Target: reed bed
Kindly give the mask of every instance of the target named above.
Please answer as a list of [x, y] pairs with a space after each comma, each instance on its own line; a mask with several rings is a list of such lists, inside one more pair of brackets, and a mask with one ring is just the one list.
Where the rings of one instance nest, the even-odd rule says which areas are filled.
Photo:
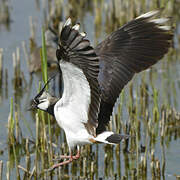
[[[176, 89], [171, 81], [169, 89], [174, 91], [172, 94], [173, 104], [167, 98], [169, 92], [165, 87], [167, 82], [163, 82], [158, 87], [163, 89], [158, 89], [154, 83], [159, 75], [155, 68], [147, 72], [143, 72], [139, 77], [129, 84], [121, 94], [115, 107], [111, 122], [108, 128], [119, 133], [126, 133], [132, 137], [116, 146], [104, 145], [83, 146], [81, 150], [81, 158], [70, 165], [61, 167], [50, 173], [44, 172], [55, 163], [53, 159], [57, 159], [60, 154], [68, 154], [68, 148], [64, 133], [58, 126], [55, 119], [43, 112], [38, 111], [32, 115], [36, 125], [34, 130], [35, 136], [26, 137], [21, 125], [22, 121], [21, 113], [22, 109], [17, 105], [15, 97], [11, 98], [10, 103], [10, 111], [8, 119], [8, 136], [7, 140], [8, 158], [7, 162], [0, 161], [0, 180], [3, 179], [3, 175], [8, 179], [14, 176], [17, 179], [150, 179], [166, 179], [167, 175], [166, 172], [167, 162], [165, 153], [172, 139], [176, 139], [180, 138], [180, 114], [176, 109]], [[164, 7], [163, 13], [175, 17], [175, 20], [179, 18], [175, 11], [174, 1], [162, 1], [158, 0], [154, 1], [135, 0], [131, 1], [114, 0], [109, 2], [93, 0], [95, 1], [81, 1], [78, 5], [76, 1], [68, 1], [66, 8], [66, 13], [62, 14], [56, 7], [63, 9], [65, 3], [57, 1], [53, 1], [57, 6], [52, 5], [53, 2], [49, 2], [49, 8], [46, 13], [47, 18], [50, 12], [53, 18], [54, 27], [58, 29], [59, 21], [63, 20], [63, 16], [68, 17], [73, 14], [73, 21], [79, 18], [82, 22], [87, 12], [94, 13], [95, 21], [95, 39], [94, 44], [98, 43], [105, 34], [110, 32], [134, 17], [148, 10]], [[13, 54], [14, 72], [13, 83], [14, 89], [25, 86], [21, 67], [20, 54], [20, 50], [18, 47]], [[42, 29], [42, 38], [41, 59], [43, 83], [46, 83], [48, 79], [47, 52], [44, 33], [45, 28]], [[171, 50], [163, 61], [161, 69], [168, 69], [170, 63], [178, 61], [179, 49], [175, 47], [175, 50]], [[8, 70], [3, 70], [3, 54], [0, 49], [0, 87], [8, 88]], [[31, 35], [35, 40], [35, 32], [33, 23], [31, 18]], [[25, 120], [26, 126], [31, 128], [31, 124]], [[160, 150], [160, 154], [155, 151], [158, 146]], [[160, 75], [164, 79], [168, 77], [165, 75]], [[38, 90], [43, 85], [40, 82]], [[173, 176], [179, 178], [178, 174]], [[5, 81], [2, 80], [5, 75]], [[46, 89], [50, 89], [51, 85]], [[25, 50], [25, 43], [23, 47]]]
[[[121, 102], [117, 108], [118, 109], [123, 108], [121, 104], [127, 104], [124, 106], [128, 109], [129, 121], [126, 122], [122, 119], [124, 111], [118, 111], [113, 120], [114, 124], [108, 127], [111, 131], [114, 127], [115, 122], [116, 129], [118, 125], [123, 133], [124, 129], [132, 136], [128, 141], [117, 146], [103, 145], [97, 145], [91, 146], [89, 145], [82, 147], [82, 156], [79, 161], [73, 162], [72, 165], [62, 167], [51, 173], [46, 173], [44, 170], [50, 167], [54, 163], [53, 158], [58, 158], [58, 155], [68, 153], [68, 148], [63, 132], [61, 132], [55, 123], [48, 123], [55, 121], [52, 119], [48, 120], [45, 114], [40, 112], [36, 113], [36, 138], [34, 151], [30, 150], [29, 140], [27, 138], [24, 152], [26, 159], [26, 168], [17, 163], [18, 158], [15, 152], [15, 145], [13, 145], [13, 154], [15, 159], [15, 167], [19, 167], [15, 176], [19, 179], [19, 171], [21, 171], [21, 177], [47, 178], [48, 177], [64, 179], [68, 179], [81, 177], [81, 179], [95, 179], [99, 178], [108, 179], [109, 177], [127, 179], [132, 178], [145, 179], [150, 176], [154, 179], [160, 179], [166, 176], [165, 171], [166, 164], [165, 151], [167, 141], [174, 137], [180, 137], [180, 135], [176, 130], [180, 123], [180, 114], [176, 110], [164, 105], [161, 106], [157, 105], [157, 101], [158, 97], [157, 90], [153, 90], [152, 102], [154, 102], [152, 108], [146, 107], [145, 112], [142, 119], [140, 111], [142, 109], [139, 106], [139, 100], [145, 104], [146, 98], [141, 99], [139, 98], [135, 98], [134, 93], [142, 92], [141, 93], [146, 95], [145, 89], [142, 84], [139, 92], [139, 87], [135, 87], [131, 85], [129, 88], [129, 92], [127, 95], [123, 94], [121, 96]], [[14, 119], [12, 113], [10, 115], [11, 125], [9, 127], [11, 134], [16, 129]], [[162, 153], [162, 159], [156, 155], [155, 148], [159, 143]], [[15, 142], [15, 135], [13, 134], [10, 139], [12, 144]], [[11, 112], [13, 112], [13, 101], [12, 99], [11, 108]], [[122, 120], [118, 122], [117, 116]], [[34, 158], [30, 155], [36, 153]], [[124, 95], [124, 100], [122, 101], [123, 97]]]

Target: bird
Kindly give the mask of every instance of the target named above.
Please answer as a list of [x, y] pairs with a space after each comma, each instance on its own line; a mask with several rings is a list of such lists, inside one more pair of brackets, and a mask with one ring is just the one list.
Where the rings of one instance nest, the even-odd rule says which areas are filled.
[[[62, 89], [58, 97], [51, 95], [45, 88], [52, 78], [50, 78], [38, 94], [33, 99], [31, 103], [32, 109], [40, 109], [54, 116], [59, 126], [63, 129], [65, 133], [70, 155], [61, 157], [67, 160], [53, 165], [49, 170], [52, 170], [62, 165], [67, 164], [80, 157], [80, 146], [87, 144], [99, 143], [112, 144], [119, 144], [121, 140], [131, 137], [127, 134], [117, 134], [111, 131], [106, 130], [108, 124], [116, 101], [125, 85], [132, 79], [135, 74], [145, 70], [159, 61], [168, 51], [172, 44], [173, 33], [171, 26], [166, 25], [170, 18], [157, 18], [162, 10], [153, 10], [137, 17], [113, 32], [108, 36], [94, 48], [91, 46], [90, 42], [86, 37], [86, 33], [79, 31], [80, 23], [73, 25], [69, 17], [63, 26], [59, 40], [59, 46], [56, 51], [56, 55], [58, 63], [59, 75], [61, 78], [60, 85]], [[75, 155], [71, 152], [77, 147], [77, 154]]]

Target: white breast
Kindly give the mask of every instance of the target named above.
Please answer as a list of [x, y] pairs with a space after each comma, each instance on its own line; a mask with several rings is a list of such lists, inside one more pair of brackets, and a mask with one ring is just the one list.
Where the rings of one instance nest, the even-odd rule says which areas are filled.
[[56, 119], [59, 125], [64, 129], [69, 146], [72, 147], [76, 145], [76, 144], [80, 144], [89, 143], [88, 139], [89, 139], [90, 136], [86, 129], [83, 123], [87, 123], [88, 119], [88, 111], [91, 99], [90, 92], [90, 87], [88, 82], [84, 74], [81, 69], [80, 69], [74, 65], [68, 62], [61, 61], [60, 65], [62, 72], [64, 87], [63, 95], [61, 99], [57, 102], [54, 108], [55, 116]]

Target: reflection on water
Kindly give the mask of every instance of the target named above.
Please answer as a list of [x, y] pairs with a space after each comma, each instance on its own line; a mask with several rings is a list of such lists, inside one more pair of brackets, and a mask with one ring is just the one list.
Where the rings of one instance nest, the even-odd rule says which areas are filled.
[[1, 31], [1, 26], [3, 26], [7, 29], [5, 30], [10, 30], [11, 17], [10, 14], [10, 8], [9, 6], [10, 2], [5, 0], [1, 0], [0, 3], [0, 29]]
[[[176, 27], [180, 27], [179, 3], [172, 1], [143, 1], [129, 0], [125, 1], [119, 0], [107, 1], [86, 0], [80, 1], [68, 0], [64, 2], [59, 0], [45, 1], [29, 1], [20, 2], [16, 0], [8, 1], [0, 0], [0, 6], [0, 98], [0, 170], [3, 178], [27, 179], [31, 177], [41, 179], [79, 179], [112, 179], [136, 179], [173, 179], [180, 174], [179, 169], [179, 162], [180, 156], [178, 151], [180, 146], [180, 71], [179, 58], [180, 52], [179, 48], [180, 32]], [[40, 73], [30, 75], [27, 65], [32, 47], [39, 48], [41, 43], [41, 26], [50, 26], [58, 33], [63, 21], [68, 17], [72, 17], [73, 22], [79, 21], [82, 26], [82, 30], [87, 32], [88, 38], [95, 44], [101, 41], [105, 36], [131, 19], [142, 13], [160, 7], [165, 7], [161, 16], [174, 17], [171, 23], [175, 28], [174, 49], [171, 49], [162, 61], [149, 70], [138, 75], [125, 89], [121, 95], [114, 109], [114, 113], [109, 128], [119, 133], [129, 133], [133, 136], [127, 141], [117, 146], [101, 145], [86, 146], [82, 147], [82, 157], [77, 161], [68, 166], [64, 166], [51, 174], [42, 172], [54, 163], [53, 159], [59, 155], [68, 153], [68, 149], [64, 133], [57, 125], [56, 121], [52, 118], [41, 112], [26, 112], [31, 98], [38, 92], [39, 83], [42, 79]], [[58, 94], [58, 78], [56, 82], [51, 84], [50, 89], [56, 94]], [[10, 25], [11, 18], [14, 20]], [[4, 25], [7, 29], [1, 28]]]

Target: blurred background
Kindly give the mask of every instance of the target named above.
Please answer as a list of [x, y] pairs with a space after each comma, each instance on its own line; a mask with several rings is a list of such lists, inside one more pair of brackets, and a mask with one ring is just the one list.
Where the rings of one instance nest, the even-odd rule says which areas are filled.
[[[63, 0], [31, 0], [27, 1], [9, 0], [0, 0], [0, 179], [96, 179], [180, 179], [180, 105], [180, 4], [180, 0]], [[164, 8], [160, 17], [172, 17], [169, 25], [173, 26], [174, 35], [173, 46], [165, 57], [157, 64], [150, 69], [136, 76], [131, 83], [129, 83], [121, 94], [116, 104], [109, 128], [118, 133], [128, 133], [134, 137], [125, 142], [117, 146], [113, 146], [101, 144], [97, 145], [87, 145], [82, 148], [82, 157], [78, 160], [69, 165], [60, 168], [51, 173], [45, 173], [44, 170], [50, 167], [54, 163], [53, 159], [59, 155], [68, 153], [67, 145], [63, 131], [58, 127], [56, 122], [53, 118], [42, 112], [31, 112], [27, 111], [30, 101], [37, 93], [42, 81], [42, 77], [40, 59], [40, 53], [42, 38], [42, 27], [47, 32], [49, 26], [52, 29], [46, 37], [48, 68], [48, 75], [50, 76], [56, 72], [56, 67], [49, 61], [56, 59], [55, 54], [57, 38], [63, 23], [68, 17], [72, 18], [73, 23], [78, 22], [81, 24], [81, 31], [87, 32], [87, 37], [94, 47], [109, 34], [130, 20], [142, 14], [151, 10], [162, 8]], [[58, 79], [52, 82], [49, 88], [52, 93], [58, 95]], [[52, 35], [53, 39], [47, 40]]]

